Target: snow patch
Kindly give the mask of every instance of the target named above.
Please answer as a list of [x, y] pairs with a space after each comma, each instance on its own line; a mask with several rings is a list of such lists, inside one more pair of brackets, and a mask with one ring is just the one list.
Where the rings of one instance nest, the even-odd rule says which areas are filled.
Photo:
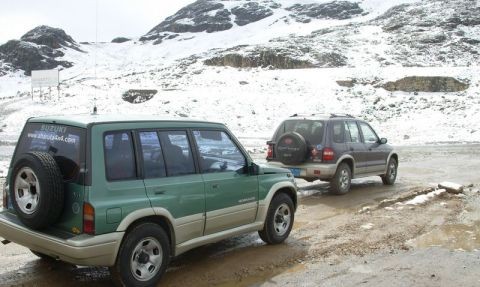
[[362, 229], [369, 230], [373, 228], [374, 224], [372, 223], [367, 223], [365, 224], [360, 226]]
[[409, 205], [420, 205], [425, 203], [437, 196], [442, 195], [440, 194], [446, 193], [446, 190], [444, 189], [439, 189], [432, 192], [425, 194], [416, 196], [416, 197], [402, 204]]

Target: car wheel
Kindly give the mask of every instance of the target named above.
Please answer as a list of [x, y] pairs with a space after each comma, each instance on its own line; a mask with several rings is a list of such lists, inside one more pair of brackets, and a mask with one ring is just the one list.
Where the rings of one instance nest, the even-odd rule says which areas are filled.
[[387, 170], [386, 174], [381, 176], [382, 180], [382, 182], [386, 185], [392, 185], [395, 183], [397, 175], [398, 164], [396, 159], [395, 158], [391, 158], [388, 163]]
[[350, 189], [352, 174], [351, 170], [348, 164], [344, 163], [341, 163], [338, 167], [336, 172], [334, 176], [330, 182], [330, 186], [331, 192], [337, 195], [342, 195], [347, 193]]
[[59, 168], [52, 155], [44, 152], [31, 152], [20, 155], [18, 159], [13, 166], [13, 172], [10, 180], [12, 204], [20, 220], [27, 226], [33, 229], [42, 229], [55, 223], [60, 216], [63, 210], [64, 201], [63, 178]]
[[292, 200], [288, 195], [284, 193], [276, 194], [269, 207], [263, 230], [258, 232], [261, 239], [265, 242], [269, 244], [278, 244], [283, 242], [289, 235], [291, 231], [293, 225], [294, 219], [294, 206]]
[[170, 248], [169, 239], [163, 228], [156, 224], [152, 223], [143, 223], [136, 227], [127, 234], [125, 239], [120, 248], [115, 266], [110, 268], [111, 275], [114, 282], [117, 286], [155, 286], [165, 272], [170, 260]]

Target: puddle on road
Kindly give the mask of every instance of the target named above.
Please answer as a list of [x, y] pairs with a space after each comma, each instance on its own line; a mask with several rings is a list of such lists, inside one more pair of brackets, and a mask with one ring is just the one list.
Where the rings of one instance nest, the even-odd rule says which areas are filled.
[[234, 287], [261, 286], [264, 282], [276, 283], [272, 279], [276, 276], [281, 274], [290, 273], [294, 273], [302, 271], [306, 269], [306, 265], [300, 263], [290, 267], [284, 268], [277, 268], [273, 270], [270, 270], [261, 274], [250, 276], [240, 281], [236, 281], [226, 282], [215, 286], [222, 287]]
[[452, 250], [462, 250], [467, 251], [480, 250], [480, 222], [477, 222], [471, 226], [462, 224], [454, 225], [446, 225], [432, 231], [410, 241], [409, 244], [415, 247], [425, 248], [426, 247], [443, 247]]

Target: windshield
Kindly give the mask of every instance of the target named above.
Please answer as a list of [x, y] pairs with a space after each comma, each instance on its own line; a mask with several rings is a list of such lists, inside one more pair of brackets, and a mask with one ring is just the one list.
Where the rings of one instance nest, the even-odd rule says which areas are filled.
[[324, 121], [310, 120], [286, 120], [282, 125], [276, 135], [276, 143], [282, 134], [290, 132], [296, 132], [300, 134], [304, 137], [308, 144], [313, 145], [317, 145], [322, 144], [324, 135], [325, 125]]
[[81, 167], [85, 167], [85, 154], [84, 150], [85, 142], [85, 129], [61, 125], [36, 123], [28, 123], [26, 126], [19, 143], [15, 155], [17, 157], [22, 154], [33, 151], [46, 152], [51, 154], [57, 163], [63, 176], [64, 180], [71, 181], [79, 180], [79, 174]]

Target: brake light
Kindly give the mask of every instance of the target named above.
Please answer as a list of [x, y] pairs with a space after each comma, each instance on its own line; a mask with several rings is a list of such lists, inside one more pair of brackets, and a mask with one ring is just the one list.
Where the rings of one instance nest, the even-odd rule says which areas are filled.
[[334, 160], [334, 155], [335, 157], [334, 150], [330, 148], [324, 148], [323, 151], [323, 161], [330, 161]]
[[273, 146], [272, 144], [268, 144], [267, 153], [267, 159], [273, 159]]
[[95, 219], [95, 214], [93, 206], [88, 203], [85, 202], [83, 206], [83, 232], [89, 234], [94, 235], [95, 233], [95, 224], [94, 217]]

